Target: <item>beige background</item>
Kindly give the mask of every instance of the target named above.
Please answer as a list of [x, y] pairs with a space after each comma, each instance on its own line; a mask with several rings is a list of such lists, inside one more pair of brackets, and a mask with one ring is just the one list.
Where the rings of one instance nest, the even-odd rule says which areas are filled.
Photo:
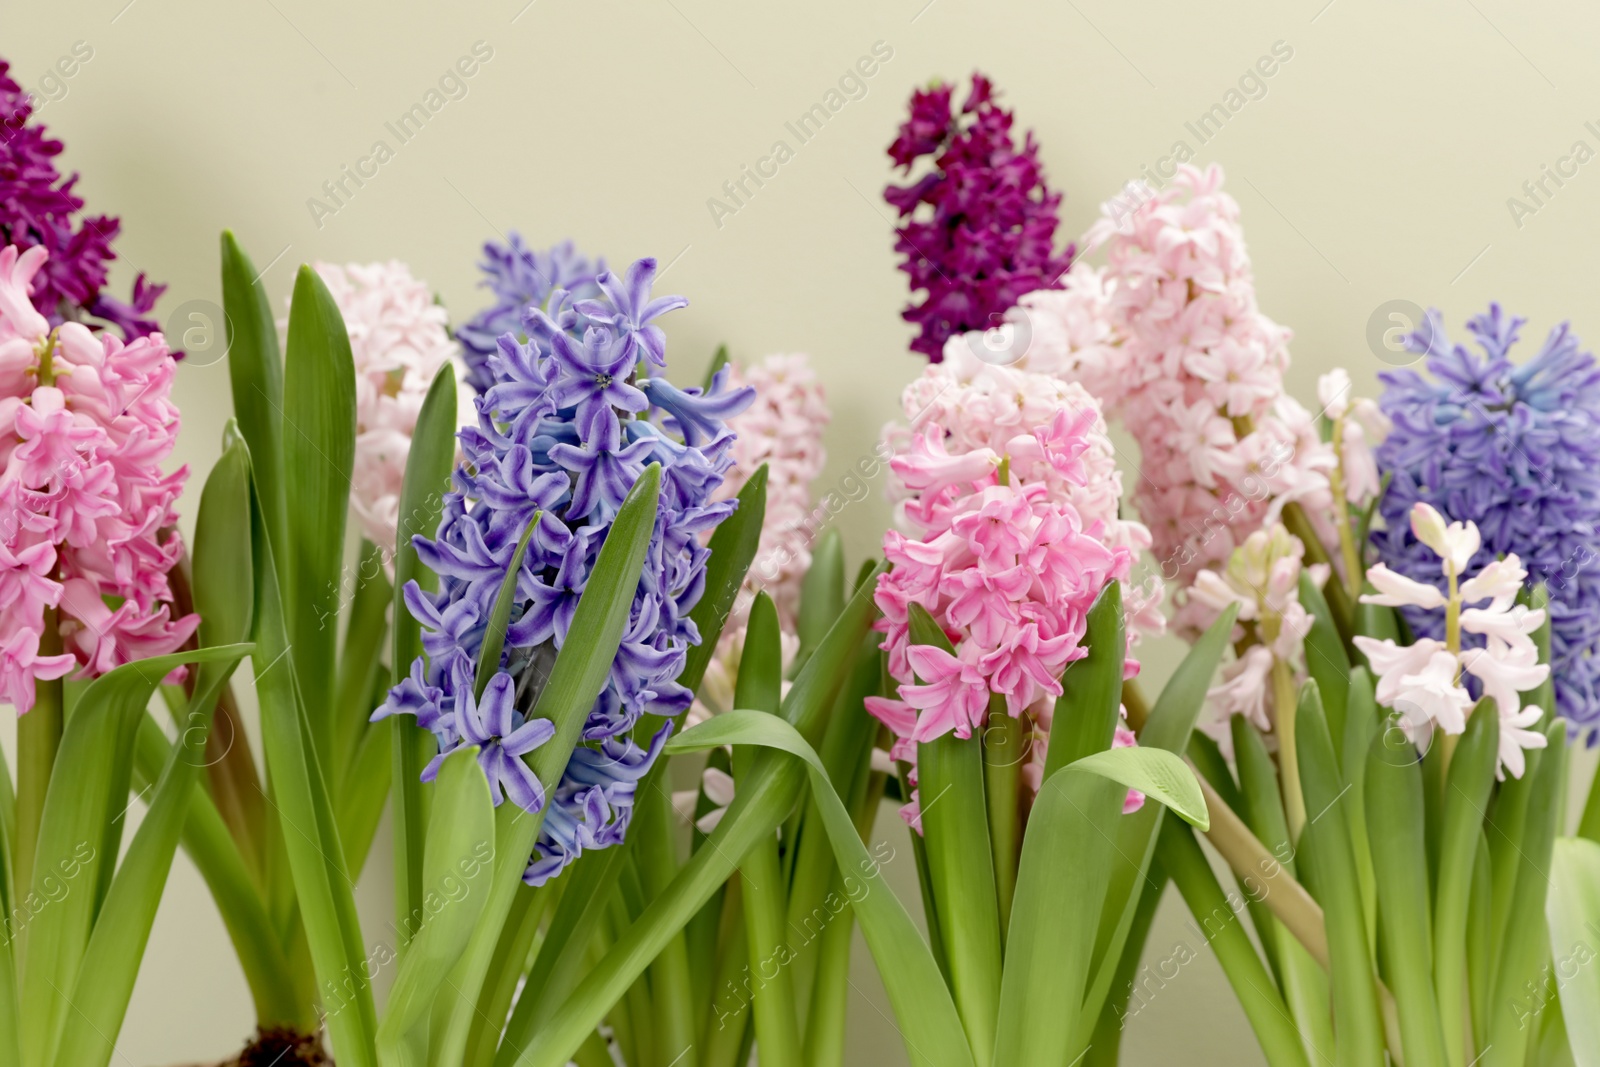
[[[671, 358], [691, 378], [721, 340], [744, 358], [782, 349], [811, 352], [834, 401], [827, 489], [865, 452], [919, 363], [897, 314], [906, 297], [879, 191], [889, 176], [884, 153], [913, 84], [986, 70], [1041, 142], [1052, 182], [1065, 193], [1063, 236], [1081, 232], [1103, 199], [1182, 139], [1204, 160], [1223, 163], [1245, 216], [1265, 311], [1296, 329], [1294, 388], [1309, 400], [1316, 373], [1342, 363], [1365, 389], [1383, 366], [1365, 339], [1373, 310], [1395, 298], [1443, 307], [1452, 326], [1496, 298], [1530, 318], [1533, 338], [1569, 316], [1581, 335], [1600, 332], [1592, 301], [1600, 224], [1600, 163], [1588, 163], [1519, 227], [1506, 202], [1582, 140], [1599, 150], [1600, 76], [1592, 64], [1600, 16], [1578, 2], [1306, 0], [1203, 5], [1070, 0], [1047, 4], [933, 0], [740, 4], [721, 0], [391, 2], [356, 5], [300, 0], [64, 0], [9, 7], [2, 50], [21, 82], [56, 96], [43, 110], [93, 210], [122, 215], [123, 291], [134, 266], [171, 285], [162, 316], [217, 301], [217, 231], [234, 227], [280, 300], [300, 260], [402, 258], [433, 283], [458, 320], [479, 306], [474, 263], [481, 240], [516, 227], [537, 245], [567, 236], [618, 264], [645, 253], [671, 264], [663, 289], [688, 294], [693, 305], [669, 321]], [[214, 911], [191, 868], [179, 859], [116, 1062], [142, 1065], [221, 1057], [249, 1030], [248, 1000]], [[1209, 952], [1130, 1025], [1127, 1062], [1257, 1063], [1260, 1059]], [[230, 409], [224, 367], [197, 360], [178, 375], [186, 428], [179, 454], [203, 475]], [[880, 40], [893, 56], [808, 144], [798, 145], [786, 128]], [[853, 1064], [904, 1062], [865, 961], [855, 976]], [[1185, 129], [1279, 41], [1294, 55], [1207, 145]], [[385, 130], [480, 40], [493, 56], [406, 145]], [[797, 151], [755, 196], [718, 225], [706, 203], [783, 138]], [[396, 152], [336, 213], [316, 221], [306, 202], [384, 138]], [[871, 549], [887, 515], [877, 489], [838, 517], [855, 559]], [[80, 41], [94, 53], [69, 79], [41, 84], [42, 76]], [[388, 857], [377, 854], [363, 891], [380, 922]], [[1165, 956], [1184, 931], [1170, 900], [1151, 950]], [[1171, 646], [1150, 652], [1156, 679], [1171, 669]]]

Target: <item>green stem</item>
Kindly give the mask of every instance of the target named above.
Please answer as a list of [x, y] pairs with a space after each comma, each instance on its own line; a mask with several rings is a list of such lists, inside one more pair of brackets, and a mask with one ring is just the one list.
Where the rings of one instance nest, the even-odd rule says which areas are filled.
[[[697, 1067], [698, 1055], [686, 939], [680, 929], [671, 937], [649, 969], [651, 997], [655, 1011], [654, 1040], [661, 1062], [680, 1067]], [[671, 802], [667, 789], [659, 785], [637, 803], [633, 831], [636, 836], [634, 844], [645, 900], [653, 899], [670, 885], [679, 867], [674, 845]], [[772, 858], [776, 859], [776, 841], [774, 837]]]
[[1279, 743], [1279, 763], [1291, 845], [1297, 843], [1306, 822], [1307, 816], [1301, 783], [1296, 738], [1296, 715], [1298, 700], [1289, 666], [1275, 656], [1272, 671], [1277, 719], [1275, 733]]
[[720, 944], [710, 994], [710, 1010], [705, 1029], [703, 1067], [738, 1067], [738, 1056], [749, 1021], [746, 998], [740, 991], [738, 980], [749, 958], [747, 928], [742, 916], [742, 884], [735, 878], [723, 897]]
[[990, 716], [983, 737], [984, 772], [991, 851], [993, 859], [1002, 945], [1009, 923], [1016, 882], [1021, 840], [1021, 821], [1019, 794], [1021, 764], [1026, 756], [1025, 744], [1027, 733], [1023, 723], [1007, 714], [1003, 698], [991, 696]]
[[1159, 850], [1161, 865], [1173, 879], [1193, 915], [1203, 924], [1202, 935], [1215, 952], [1271, 1067], [1309, 1067], [1304, 1047], [1270, 974], [1262, 963], [1189, 828], [1176, 819], [1163, 819]]
[[[18, 765], [16, 807], [16, 850], [14, 858], [14, 882], [20, 894], [30, 886], [42, 815], [53, 767], [62, 737], [64, 721], [63, 681], [59, 679], [51, 680], [36, 679], [35, 684], [35, 704], [29, 712], [18, 717]], [[41, 656], [59, 655], [62, 649], [56, 608], [46, 609], [39, 651]]]
[[952, 993], [978, 1067], [988, 1067], [994, 1050], [1000, 998], [1002, 957], [1000, 920], [987, 822], [983, 812], [984, 792], [981, 740], [947, 735], [918, 745], [918, 770], [922, 820], [935, 906], [949, 961]]

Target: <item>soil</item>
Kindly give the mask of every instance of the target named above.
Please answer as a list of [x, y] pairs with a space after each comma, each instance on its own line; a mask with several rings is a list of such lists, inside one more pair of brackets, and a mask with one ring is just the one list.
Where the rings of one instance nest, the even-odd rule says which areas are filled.
[[262, 1029], [238, 1056], [225, 1062], [221, 1067], [333, 1067], [334, 1061], [323, 1049], [318, 1035], [301, 1033], [286, 1029]]

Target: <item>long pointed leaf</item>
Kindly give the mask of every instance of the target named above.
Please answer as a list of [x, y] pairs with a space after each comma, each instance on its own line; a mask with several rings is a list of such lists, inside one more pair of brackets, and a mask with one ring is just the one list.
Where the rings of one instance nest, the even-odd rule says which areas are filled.
[[[454, 461], [457, 412], [455, 371], [448, 365], [437, 372], [420, 409], [402, 482], [394, 563], [394, 601], [392, 612], [391, 684], [398, 684], [408, 673], [413, 662], [423, 655], [419, 624], [403, 603], [406, 583], [415, 580], [423, 592], [432, 592], [438, 583], [435, 575], [420, 564], [412, 539], [432, 534], [437, 528]], [[427, 816], [419, 777], [437, 745], [430, 732], [402, 716], [390, 731], [396, 916], [413, 916], [421, 905], [424, 838]], [[400, 947], [402, 954], [409, 939], [409, 924], [401, 922]]]
[[337, 304], [316, 272], [303, 265], [296, 276], [285, 350], [283, 421], [284, 470], [294, 476], [293, 507], [285, 508], [287, 543], [278, 559], [286, 624], [304, 711], [312, 725], [318, 757], [327, 775], [333, 767], [335, 651], [344, 578], [342, 561], [355, 443], [355, 374], [349, 342]]
[[[617, 514], [580, 599], [565, 641], [530, 717], [553, 721], [556, 734], [533, 752], [530, 764], [538, 779], [552, 789], [560, 779], [578, 741], [588, 715], [607, 680], [625, 631], [657, 516], [661, 477], [661, 466], [652, 463], [635, 483]], [[495, 870], [484, 912], [449, 980], [452, 996], [442, 995], [434, 1011], [447, 1022], [432, 1048], [435, 1062], [459, 1063], [463, 1057], [472, 1022], [471, 1009], [476, 1004], [514, 896], [526, 890], [521, 879], [543, 823], [545, 810], [531, 815], [505, 803], [496, 812]]]

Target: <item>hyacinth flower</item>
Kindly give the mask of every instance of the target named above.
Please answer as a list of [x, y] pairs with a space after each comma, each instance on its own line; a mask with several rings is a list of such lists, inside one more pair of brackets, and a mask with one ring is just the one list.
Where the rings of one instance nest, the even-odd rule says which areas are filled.
[[[715, 498], [733, 498], [764, 465], [766, 504], [758, 547], [687, 720], [690, 725], [734, 706], [735, 687], [750, 609], [758, 592], [767, 592], [777, 610], [785, 673], [791, 673], [802, 646], [800, 627], [802, 586], [813, 565], [813, 544], [828, 516], [817, 508], [811, 486], [827, 460], [822, 438], [830, 417], [825, 392], [806, 354], [773, 354], [747, 366], [724, 360], [730, 388], [753, 388], [754, 402], [726, 423], [735, 436], [729, 453], [733, 461]], [[724, 760], [714, 756], [704, 771], [701, 788], [674, 794], [674, 802], [689, 814], [699, 811], [695, 823], [705, 833], [715, 826], [735, 793]], [[836, 530], [829, 529], [822, 550], [830, 570], [836, 559], [842, 568], [842, 551]], [[829, 624], [841, 605], [834, 603], [819, 610]], [[812, 643], [821, 636], [813, 625], [805, 637]]]
[[[1284, 518], [1316, 562], [1326, 562], [1325, 544], [1340, 543], [1329, 476], [1338, 462], [1313, 416], [1284, 389], [1290, 332], [1260, 312], [1236, 202], [1222, 188], [1222, 170], [1182, 165], [1171, 183], [1159, 190], [1142, 189], [1132, 204], [1113, 199], [1085, 238], [1088, 247], [1106, 249], [1104, 275], [1084, 268], [1064, 294], [1046, 293], [1025, 299], [1011, 318], [1027, 322], [1046, 347], [1064, 354], [1067, 374], [1084, 382], [1137, 440], [1142, 458], [1134, 502], [1152, 534], [1154, 552], [1164, 577], [1177, 579], [1178, 628], [1193, 636], [1211, 622], [1207, 608], [1190, 602], [1185, 588], [1200, 570], [1221, 567], [1250, 534]], [[1099, 337], [1083, 323], [1103, 315], [1109, 336]]]
[[[1410, 609], [1409, 614], [1442, 611], [1443, 640], [1420, 636], [1407, 646], [1358, 634], [1353, 640], [1377, 675], [1375, 698], [1380, 706], [1395, 710], [1398, 725], [1413, 742], [1425, 742], [1435, 729], [1448, 738], [1463, 734], [1474, 702], [1462, 683], [1467, 674], [1475, 677], [1484, 695], [1492, 700], [1499, 721], [1496, 775], [1520, 778], [1526, 766], [1525, 749], [1546, 747], [1546, 736], [1534, 729], [1543, 712], [1536, 704], [1524, 704], [1519, 694], [1535, 690], [1551, 676], [1551, 664], [1542, 663], [1532, 635], [1544, 624], [1547, 613], [1516, 602], [1529, 576], [1515, 552], [1486, 563], [1468, 578], [1469, 569], [1483, 542], [1477, 524], [1447, 521], [1427, 503], [1413, 504], [1409, 524], [1416, 540], [1435, 553], [1446, 590], [1442, 594], [1436, 584], [1416, 581], [1376, 563], [1368, 572], [1368, 580], [1378, 591], [1361, 597], [1364, 603]], [[1479, 648], [1464, 648], [1461, 639], [1471, 633], [1484, 642]]]
[[[435, 538], [418, 540], [419, 557], [442, 581], [432, 596], [413, 583], [405, 587], [406, 604], [425, 629], [426, 660], [419, 660], [374, 717], [411, 713], [435, 735], [439, 753], [423, 774], [428, 780], [458, 746], [477, 745], [497, 803], [505, 797], [529, 812], [544, 812], [543, 828], [524, 876], [529, 885], [543, 885], [584, 852], [621, 843], [632, 815], [635, 785], [658, 758], [670, 727], [662, 727], [642, 746], [632, 739], [633, 726], [647, 713], [669, 719], [688, 709], [693, 694], [676, 683], [688, 652], [701, 639], [689, 615], [701, 594], [708, 551], [698, 537], [733, 512], [734, 503], [711, 498], [731, 463], [732, 434], [721, 423], [750, 404], [752, 389], [728, 389], [724, 373], [707, 389], [679, 390], [655, 373], [666, 361], [654, 319], [683, 303], [682, 298], [647, 299], [656, 263], [647, 259], [633, 263], [624, 279], [605, 273], [596, 280], [599, 297], [580, 299], [561, 291], [526, 311], [520, 334], [503, 333], [487, 363], [494, 380], [477, 401], [479, 421], [459, 434], [463, 456]], [[612, 523], [634, 483], [652, 463], [663, 471], [659, 515], [621, 649], [565, 772], [559, 781], [533, 781], [521, 759], [552, 735], [531, 731], [526, 717], [537, 700], [549, 657], [565, 647], [574, 600], [582, 593]], [[492, 604], [525, 530], [529, 532], [499, 669], [479, 697], [473, 684]]]
[[26, 868], [63, 718], [61, 678], [97, 678], [118, 666], [176, 651], [194, 633], [200, 618], [176, 612], [169, 575], [182, 550], [175, 509], [188, 469], [164, 472], [181, 420], [169, 396], [177, 365], [159, 333], [125, 343], [72, 321], [54, 327], [30, 297], [50, 252], [40, 245], [23, 251], [12, 245], [0, 250], [0, 496], [4, 518], [0, 534], [0, 581], [3, 585], [4, 642], [0, 649], [0, 699], [16, 708], [21, 720], [18, 843]]
[[[1600, 634], [1600, 580], [1594, 567], [1593, 535], [1600, 526], [1600, 485], [1594, 441], [1600, 422], [1600, 368], [1564, 323], [1552, 329], [1537, 353], [1521, 366], [1512, 362], [1512, 351], [1525, 321], [1494, 306], [1469, 321], [1467, 329], [1482, 352], [1449, 341], [1438, 313], [1430, 313], [1409, 343], [1424, 358], [1429, 377], [1413, 369], [1385, 372], [1381, 407], [1394, 426], [1375, 456], [1391, 480], [1378, 508], [1385, 525], [1371, 536], [1378, 558], [1395, 573], [1446, 590], [1434, 552], [1414, 535], [1408, 517], [1419, 501], [1482, 531], [1482, 543], [1473, 567], [1513, 554], [1548, 591], [1557, 707], [1572, 728], [1593, 742], [1600, 719], [1600, 665], [1593, 653]], [[1439, 613], [1407, 608], [1405, 619], [1419, 636], [1441, 639], [1444, 625]], [[1484, 638], [1471, 635], [1469, 643], [1482, 646]]]
[[[239, 451], [231, 448], [208, 481], [197, 520], [194, 598], [207, 617], [176, 610], [173, 569], [182, 551], [175, 506], [188, 470], [163, 471], [181, 423], [170, 395], [176, 363], [158, 332], [125, 343], [73, 321], [52, 325], [30, 297], [50, 252], [0, 248], [0, 631], [0, 699], [17, 711], [17, 793], [0, 758], [0, 819], [6, 906], [0, 926], [0, 1061], [109, 1064], [204, 755], [204, 742], [220, 687], [248, 648], [251, 603], [248, 575], [248, 501]], [[119, 866], [136, 760], [133, 739], [154, 735], [146, 748], [155, 767], [140, 792], [147, 811]], [[145, 707], [162, 683], [185, 683], [193, 698], [173, 697], [179, 738], [170, 744]]]
[[[405, 263], [392, 261], [367, 264], [314, 264], [336, 302], [347, 331], [356, 373], [356, 446], [350, 498], [364, 537], [372, 543], [392, 574], [400, 494], [412, 436], [422, 404], [439, 369], [459, 362], [460, 350], [448, 331], [448, 314], [426, 283], [415, 278]], [[463, 424], [476, 416], [464, 403]]]
[[602, 257], [592, 261], [579, 252], [571, 241], [561, 242], [544, 251], [530, 249], [515, 230], [509, 234], [506, 245], [493, 241], [485, 242], [479, 268], [485, 279], [480, 284], [491, 290], [494, 300], [456, 331], [467, 370], [466, 381], [479, 394], [489, 389], [495, 381], [488, 361], [497, 350], [499, 338], [507, 332], [521, 336], [523, 318], [529, 306], [548, 311], [551, 296], [560, 290], [575, 300], [593, 299], [600, 294], [596, 279], [608, 269]]
[[0, 60], [0, 219], [0, 245], [14, 245], [20, 252], [41, 247], [47, 258], [33, 280], [29, 299], [53, 328], [67, 321], [81, 321], [93, 328], [113, 327], [127, 343], [160, 330], [151, 312], [167, 286], [150, 283], [140, 272], [126, 301], [113, 296], [107, 288], [107, 270], [116, 257], [112, 246], [122, 226], [116, 217], [83, 215], [84, 202], [74, 189], [79, 176], [62, 177], [54, 163], [63, 148], [34, 117], [34, 101], [10, 75], [8, 62]]
[[926, 291], [925, 298], [901, 314], [920, 331], [910, 346], [936, 363], [943, 359], [949, 338], [993, 327], [1024, 294], [1054, 288], [1073, 260], [1073, 245], [1057, 251], [1055, 241], [1061, 195], [1048, 186], [1031, 131], [1018, 148], [1013, 131], [1014, 115], [999, 105], [990, 79], [974, 73], [970, 90], [959, 111], [953, 109], [955, 87], [942, 81], [912, 94], [909, 116], [887, 152], [895, 165], [910, 177], [925, 156], [930, 168], [905, 185], [887, 187], [883, 196], [900, 218], [895, 248], [913, 291]]

